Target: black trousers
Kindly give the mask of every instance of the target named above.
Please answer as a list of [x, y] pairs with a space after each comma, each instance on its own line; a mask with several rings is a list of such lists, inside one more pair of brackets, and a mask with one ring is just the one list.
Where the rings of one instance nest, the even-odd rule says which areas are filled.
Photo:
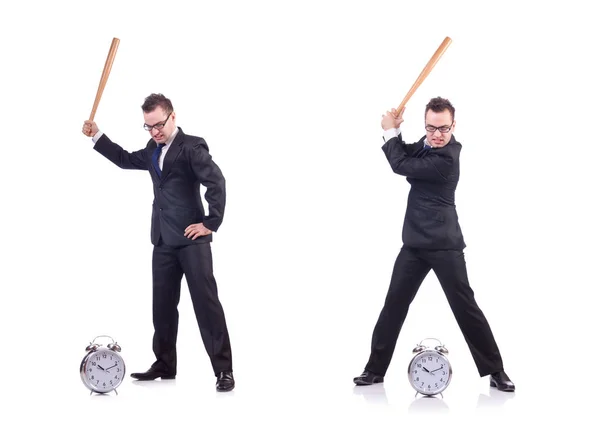
[[403, 247], [396, 260], [384, 305], [373, 332], [370, 358], [366, 366], [367, 370], [380, 375], [385, 375], [392, 358], [398, 336], [406, 317], [410, 305], [427, 274], [433, 269], [445, 293], [447, 299], [472, 355], [481, 377], [503, 370], [503, 362], [497, 345], [489, 325], [483, 313], [478, 306], [468, 280], [463, 250], [428, 250]]
[[185, 275], [202, 340], [216, 376], [221, 371], [232, 371], [232, 359], [230, 343], [224, 312], [218, 297], [216, 281], [213, 275], [212, 253], [210, 243], [202, 243], [174, 249], [163, 244], [154, 247], [152, 262], [153, 284], [153, 321], [154, 327], [153, 350], [157, 359], [153, 366], [175, 374], [177, 366], [176, 344], [179, 318], [178, 307], [182, 277]]

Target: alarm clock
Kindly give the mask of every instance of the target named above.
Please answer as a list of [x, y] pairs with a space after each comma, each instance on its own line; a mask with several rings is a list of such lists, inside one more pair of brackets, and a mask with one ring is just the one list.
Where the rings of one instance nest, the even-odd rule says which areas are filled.
[[[119, 352], [121, 352], [121, 347], [109, 336], [102, 335], [95, 338], [86, 348], [86, 354], [83, 359], [80, 366], [80, 372], [81, 378], [85, 386], [91, 391], [90, 394], [94, 392], [102, 394], [113, 391], [117, 394], [116, 388], [121, 384], [125, 376], [125, 363]], [[94, 342], [101, 337], [105, 337], [110, 338], [112, 342], [105, 347]]]
[[[428, 338], [419, 342], [413, 350], [414, 355], [409, 364], [408, 369], [408, 378], [411, 385], [418, 393], [429, 396], [440, 394], [447, 388], [450, 383], [452, 376], [452, 370], [451, 365], [447, 357], [448, 351], [442, 343], [438, 339], [432, 338]], [[436, 340], [439, 344], [432, 348], [421, 344], [426, 340]]]

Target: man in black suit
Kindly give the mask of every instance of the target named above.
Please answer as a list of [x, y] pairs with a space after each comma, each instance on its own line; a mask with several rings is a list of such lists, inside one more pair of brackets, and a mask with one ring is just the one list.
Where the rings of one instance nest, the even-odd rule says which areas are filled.
[[410, 305], [427, 274], [433, 269], [444, 291], [454, 315], [465, 338], [481, 377], [490, 375], [490, 385], [502, 391], [514, 391], [514, 385], [504, 371], [502, 358], [487, 320], [475, 301], [473, 290], [469, 285], [463, 251], [465, 246], [455, 206], [455, 192], [459, 179], [459, 158], [462, 145], [454, 139], [455, 109], [447, 99], [434, 98], [426, 105], [425, 116], [426, 135], [414, 144], [406, 144], [402, 139], [399, 130], [404, 109], [397, 113], [395, 109], [381, 117], [385, 143], [382, 148], [394, 172], [405, 177], [411, 185], [402, 232], [403, 244], [394, 266], [390, 284], [383, 308], [373, 332], [370, 357], [362, 374], [354, 379], [355, 385], [369, 385], [382, 382], [392, 358], [398, 336]]
[[[145, 128], [152, 137], [143, 149], [133, 152], [126, 151], [103, 134], [93, 121], [85, 121], [81, 132], [92, 138], [95, 144], [94, 149], [122, 169], [149, 170], [154, 190], [151, 226], [151, 241], [154, 246], [152, 262], [153, 286], [153, 322], [154, 326], [153, 347], [156, 360], [146, 372], [131, 374], [133, 378], [140, 380], [175, 379], [177, 365], [176, 346], [181, 279], [185, 274], [202, 339], [217, 378], [216, 387], [218, 391], [231, 391], [235, 385], [232, 370], [232, 357], [229, 336], [223, 309], [218, 297], [216, 282], [213, 273], [211, 247], [212, 235], [222, 223], [226, 199], [225, 180], [220, 169], [212, 159], [204, 139], [186, 134], [175, 125], [176, 117], [171, 101], [162, 94], [150, 94], [142, 105]], [[200, 184], [205, 185], [209, 214], [205, 214], [200, 192]]]

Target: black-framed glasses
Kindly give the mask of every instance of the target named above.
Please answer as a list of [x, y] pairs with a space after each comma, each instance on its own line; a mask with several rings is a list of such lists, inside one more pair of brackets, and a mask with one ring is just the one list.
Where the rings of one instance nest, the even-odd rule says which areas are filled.
[[165, 121], [160, 122], [153, 125], [144, 124], [143, 127], [146, 131], [150, 131], [154, 128], [155, 128], [160, 131], [161, 130], [162, 130], [168, 121], [172, 113], [169, 113], [167, 119], [166, 117]]
[[434, 133], [438, 130], [441, 132], [439, 133], [448, 133], [452, 129], [452, 125], [448, 126], [449, 125], [445, 125], [438, 127], [432, 126], [434, 125], [426, 125], [425, 127], [426, 131]]

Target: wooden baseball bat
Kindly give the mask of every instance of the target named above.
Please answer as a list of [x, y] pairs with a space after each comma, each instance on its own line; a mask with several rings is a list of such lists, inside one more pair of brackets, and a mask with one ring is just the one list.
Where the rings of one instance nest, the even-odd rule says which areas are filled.
[[111, 71], [112, 65], [116, 56], [117, 51], [120, 40], [117, 38], [113, 38], [111, 46], [107, 57], [101, 77], [97, 92], [91, 113], [89, 119], [93, 121], [101, 98], [107, 81]]
[[438, 61], [444, 53], [452, 41], [449, 37], [446, 37], [440, 45], [429, 61], [426, 65], [401, 103], [397, 109], [398, 113], [403, 108], [418, 88], [423, 82], [427, 77]]

